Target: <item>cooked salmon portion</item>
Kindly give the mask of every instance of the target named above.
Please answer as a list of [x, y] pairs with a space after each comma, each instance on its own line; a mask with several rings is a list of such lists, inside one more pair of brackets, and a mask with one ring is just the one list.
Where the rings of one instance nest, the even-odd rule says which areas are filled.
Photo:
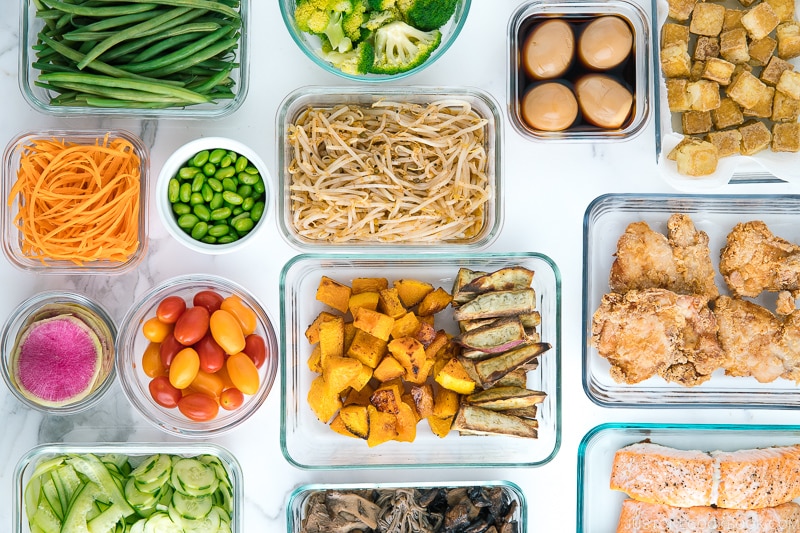
[[751, 510], [727, 509], [708, 507], [694, 507], [682, 508], [636, 501], [628, 499], [623, 503], [616, 533], [800, 533], [800, 505], [790, 502], [775, 507]]
[[761, 449], [743, 450], [732, 452], [715, 452], [711, 453], [719, 464], [719, 481], [717, 505], [724, 508], [739, 509], [749, 509], [774, 506], [800, 497], [800, 446], [788, 446]]

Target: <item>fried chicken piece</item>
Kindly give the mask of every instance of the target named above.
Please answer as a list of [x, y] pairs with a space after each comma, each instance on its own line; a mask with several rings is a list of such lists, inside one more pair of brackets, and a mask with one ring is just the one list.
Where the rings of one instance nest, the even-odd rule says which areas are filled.
[[780, 291], [777, 296], [776, 303], [776, 314], [785, 316], [790, 314], [796, 310], [795, 296], [789, 291]]
[[720, 261], [720, 271], [731, 292], [736, 296], [757, 297], [763, 290], [774, 292], [785, 290], [792, 291], [800, 290], [800, 247], [773, 234], [763, 221], [751, 221], [737, 224], [727, 236], [727, 245], [722, 249]]
[[668, 237], [651, 229], [645, 221], [630, 223], [618, 241], [616, 257], [610, 272], [609, 284], [612, 291], [622, 293], [633, 289], [664, 288], [680, 294], [700, 294], [709, 299], [715, 298], [719, 293], [714, 281], [715, 271], [711, 261], [708, 236], [705, 232], [697, 230], [689, 216], [682, 214], [673, 214], [668, 221]]
[[710, 379], [712, 373], [724, 364], [726, 357], [717, 340], [717, 323], [705, 297], [697, 295], [681, 295], [665, 289], [628, 290], [625, 294], [611, 293], [604, 295], [600, 306], [593, 315], [591, 343], [612, 364], [611, 375], [615, 381], [633, 384], [647, 379], [657, 374], [666, 380], [688, 386], [698, 385]]

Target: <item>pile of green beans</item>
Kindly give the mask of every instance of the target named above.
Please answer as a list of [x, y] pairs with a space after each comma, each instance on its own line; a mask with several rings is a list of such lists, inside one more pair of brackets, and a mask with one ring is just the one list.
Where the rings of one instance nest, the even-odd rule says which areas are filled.
[[235, 97], [235, 70], [240, 67], [237, 58], [242, 26], [238, 0], [33, 0], [37, 17], [45, 23], [33, 48], [37, 57], [31, 66], [41, 72], [34, 84], [50, 91], [50, 105], [64, 106], [155, 109], [213, 103]]
[[245, 157], [231, 150], [216, 149], [200, 151], [187, 161], [169, 181], [167, 194], [178, 226], [195, 240], [211, 244], [225, 244], [233, 242], [247, 235], [262, 217], [265, 209], [265, 184], [257, 168]]

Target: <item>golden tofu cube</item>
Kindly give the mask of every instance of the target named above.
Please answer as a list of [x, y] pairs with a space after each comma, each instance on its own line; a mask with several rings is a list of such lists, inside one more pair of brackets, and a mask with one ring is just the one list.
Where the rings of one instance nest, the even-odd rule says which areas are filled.
[[743, 28], [741, 21], [742, 16], [744, 15], [744, 11], [742, 10], [726, 8], [725, 13], [722, 30], [723, 32], [739, 28]]
[[691, 176], [703, 176], [713, 174], [716, 170], [719, 157], [718, 151], [715, 145], [707, 141], [687, 137], [682, 142], [678, 144], [674, 150], [674, 157], [677, 164], [677, 169], [680, 174]]
[[794, 20], [795, 16], [795, 0], [762, 0], [769, 5], [778, 17], [781, 22], [790, 22]]
[[739, 3], [744, 7], [749, 7], [757, 1], [755, 0], [739, 0]]
[[665, 78], [682, 78], [689, 77], [691, 70], [691, 59], [688, 53], [688, 46], [680, 45], [672, 45], [663, 49], [661, 53], [661, 59], [660, 59], [662, 71]]
[[689, 135], [709, 132], [712, 128], [712, 121], [710, 112], [706, 111], [689, 111], [681, 114], [682, 129], [683, 133]]
[[790, 70], [784, 70], [782, 73], [776, 86], [776, 90], [783, 93], [788, 96], [795, 99], [800, 99], [800, 73]]
[[407, 311], [400, 300], [397, 289], [392, 287], [379, 291], [379, 302], [378, 307], [380, 311], [394, 319], [396, 319], [406, 314]]
[[757, 66], [765, 66], [773, 56], [777, 46], [777, 41], [769, 36], [767, 36], [761, 39], [752, 41], [749, 45], [750, 62]]
[[706, 80], [699, 80], [694, 82], [690, 82], [687, 87], [687, 90], [691, 104], [692, 111], [710, 111], [719, 107], [721, 100], [719, 86], [717, 82]]
[[720, 56], [724, 59], [735, 64], [746, 63], [750, 58], [748, 49], [747, 32], [744, 28], [737, 28], [720, 33]]
[[378, 292], [383, 289], [388, 288], [388, 280], [385, 278], [355, 278], [352, 282], [351, 287], [354, 294], [365, 292]]
[[731, 83], [726, 89], [726, 94], [735, 101], [743, 108], [754, 108], [764, 98], [768, 88], [763, 82], [747, 71], [742, 71]]
[[741, 135], [739, 131], [735, 129], [733, 130], [711, 132], [706, 135], [706, 140], [717, 147], [719, 157], [724, 157], [739, 154], [741, 151]]
[[775, 122], [796, 122], [800, 117], [800, 100], [792, 98], [780, 92], [776, 91], [774, 95], [771, 120]]
[[762, 98], [757, 105], [751, 108], [743, 109], [743, 115], [747, 117], [768, 118], [772, 115], [772, 108], [775, 91], [775, 89], [771, 87], [766, 87], [766, 91], [762, 93]]
[[758, 40], [764, 38], [776, 28], [780, 22], [779, 17], [767, 2], [761, 2], [742, 16], [742, 24], [748, 32], [749, 37], [753, 40]]
[[695, 82], [703, 78], [703, 73], [705, 69], [705, 61], [694, 61], [691, 66], [690, 75], [689, 77], [690, 81]]
[[764, 123], [757, 121], [751, 121], [738, 128], [742, 136], [741, 151], [742, 155], [752, 155], [761, 151], [769, 147], [771, 142], [771, 133]]
[[693, 58], [696, 61], [706, 61], [711, 58], [715, 58], [719, 57], [720, 48], [718, 36], [709, 37], [711, 36], [697, 36]]
[[666, 23], [662, 25], [661, 34], [661, 47], [662, 49], [672, 45], [685, 45], [688, 50], [690, 36], [689, 27], [683, 24], [670, 23]]
[[394, 318], [382, 313], [362, 307], [358, 309], [353, 322], [356, 328], [364, 331], [384, 341], [388, 341], [394, 324]]
[[687, 21], [691, 15], [697, 1], [698, 0], [667, 0], [669, 17], [678, 21]]
[[715, 58], [711, 57], [706, 61], [702, 76], [705, 79], [716, 82], [723, 86], [729, 84], [735, 68], [734, 64], [719, 58]]
[[794, 65], [776, 56], [772, 56], [760, 75], [760, 79], [767, 85], [774, 86], [778, 83], [783, 72], [787, 70], [794, 70]]
[[707, 2], [700, 2], [695, 5], [692, 15], [689, 28], [691, 33], [698, 35], [713, 36], [719, 35], [722, 30], [725, 12], [725, 7], [719, 4]]
[[741, 125], [744, 121], [743, 113], [740, 106], [735, 101], [728, 97], [721, 99], [719, 108], [711, 111], [712, 121], [716, 129], [721, 130], [733, 126]]
[[800, 56], [800, 23], [793, 21], [779, 24], [776, 30], [777, 42], [777, 55], [782, 59], [789, 59]]
[[667, 92], [668, 106], [671, 112], [682, 112], [691, 110], [691, 102], [687, 88], [689, 81], [684, 78], [669, 78], [665, 80]]
[[358, 360], [371, 368], [376, 368], [381, 360], [387, 352], [387, 341], [374, 336], [367, 332], [357, 328], [354, 338], [347, 351], [348, 356]]
[[776, 152], [796, 152], [800, 151], [800, 123], [794, 122], [792, 123], [777, 123], [773, 125], [772, 134], [772, 150]]

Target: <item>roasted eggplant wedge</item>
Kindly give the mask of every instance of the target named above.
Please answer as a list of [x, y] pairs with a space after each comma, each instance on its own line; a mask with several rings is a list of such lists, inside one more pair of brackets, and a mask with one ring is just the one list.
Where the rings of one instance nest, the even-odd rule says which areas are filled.
[[455, 307], [474, 298], [475, 294], [473, 293], [466, 293], [462, 291], [463, 287], [467, 285], [475, 279], [487, 274], [486, 272], [480, 271], [475, 271], [461, 267], [457, 273], [451, 293], [453, 297], [452, 305]]
[[503, 387], [494, 387], [469, 395], [464, 399], [468, 404], [496, 411], [506, 411], [510, 409], [515, 409], [529, 407], [541, 403], [545, 400], [546, 396], [544, 392], [531, 390], [524, 387], [507, 386]]
[[490, 387], [501, 378], [510, 372], [526, 364], [551, 348], [550, 343], [535, 343], [526, 345], [493, 357], [479, 361], [475, 365], [475, 371], [484, 387], [485, 388]]
[[461, 404], [452, 424], [452, 429], [463, 435], [502, 435], [526, 438], [538, 438], [538, 424], [536, 420], [527, 419], [466, 404]]
[[534, 289], [529, 288], [517, 290], [490, 292], [478, 295], [472, 300], [458, 307], [454, 313], [454, 320], [473, 320], [494, 317], [505, 317], [534, 312], [536, 306], [535, 293]]
[[509, 350], [525, 342], [527, 335], [522, 322], [516, 317], [512, 317], [493, 321], [486, 325], [465, 332], [455, 337], [454, 341], [463, 347], [492, 354], [501, 353]]
[[534, 277], [534, 272], [528, 269], [517, 266], [500, 269], [494, 272], [477, 277], [462, 287], [460, 292], [479, 294], [492, 291], [499, 291], [518, 290], [530, 287]]

